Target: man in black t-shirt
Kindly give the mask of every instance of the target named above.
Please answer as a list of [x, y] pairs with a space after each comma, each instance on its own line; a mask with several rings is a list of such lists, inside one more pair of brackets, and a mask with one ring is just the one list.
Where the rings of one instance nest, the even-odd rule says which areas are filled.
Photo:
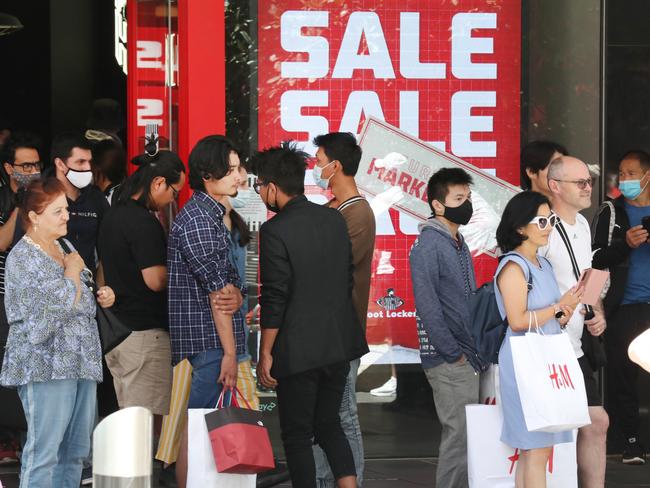
[[102, 219], [109, 206], [101, 191], [91, 185], [92, 181], [91, 161], [92, 157], [90, 143], [80, 135], [72, 133], [58, 135], [52, 142], [52, 159], [54, 173], [56, 177], [64, 186], [68, 202], [70, 217], [68, 224], [68, 233], [66, 237], [78, 251], [89, 269], [94, 273], [97, 269], [97, 260], [96, 251], [99, 228]]

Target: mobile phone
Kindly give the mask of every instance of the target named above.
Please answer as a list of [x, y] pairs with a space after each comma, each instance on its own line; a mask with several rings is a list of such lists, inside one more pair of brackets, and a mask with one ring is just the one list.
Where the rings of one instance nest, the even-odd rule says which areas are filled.
[[649, 215], [642, 218], [641, 223], [646, 231], [649, 233], [650, 233], [650, 215]]

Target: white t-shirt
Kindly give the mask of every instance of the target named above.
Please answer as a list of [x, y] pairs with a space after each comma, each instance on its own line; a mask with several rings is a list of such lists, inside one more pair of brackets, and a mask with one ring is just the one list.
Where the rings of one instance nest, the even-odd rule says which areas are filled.
[[[550, 233], [548, 245], [539, 249], [539, 254], [547, 258], [552, 264], [561, 294], [565, 293], [577, 283], [568, 251], [557, 229], [555, 229]], [[592, 267], [592, 256], [590, 227], [587, 221], [581, 214], [577, 214], [575, 224], [571, 225], [561, 220], [569, 238], [580, 272]], [[584, 354], [581, 348], [581, 339], [584, 326], [584, 317], [580, 311], [584, 308], [580, 304], [567, 324], [566, 330], [577, 357], [581, 358]]]

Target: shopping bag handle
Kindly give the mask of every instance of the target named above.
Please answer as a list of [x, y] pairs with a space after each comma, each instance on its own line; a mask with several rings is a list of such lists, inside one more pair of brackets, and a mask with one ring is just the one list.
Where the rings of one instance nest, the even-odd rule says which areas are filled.
[[543, 335], [544, 335], [542, 330], [540, 330], [538, 322], [538, 319], [535, 311], [530, 311], [528, 312], [529, 316], [529, 321], [528, 332], [530, 333], [531, 331], [533, 319], [534, 318], [536, 333]]
[[230, 398], [230, 402], [229, 406], [234, 406], [241, 409], [238, 399], [237, 401], [237, 395], [242, 400], [248, 409], [253, 410], [249, 403], [246, 399], [241, 393], [239, 389], [235, 386], [234, 388], [223, 388], [216, 405], [217, 410], [224, 407], [224, 396], [226, 391], [230, 391], [231, 395]]

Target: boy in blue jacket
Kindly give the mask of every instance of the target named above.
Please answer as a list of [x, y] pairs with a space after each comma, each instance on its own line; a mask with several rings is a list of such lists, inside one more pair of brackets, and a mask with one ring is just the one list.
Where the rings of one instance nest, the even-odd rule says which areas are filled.
[[468, 486], [467, 466], [465, 405], [479, 402], [479, 377], [474, 369], [479, 367], [470, 328], [470, 296], [476, 287], [472, 260], [468, 247], [457, 228], [469, 222], [473, 212], [470, 186], [472, 182], [471, 176], [460, 168], [443, 168], [434, 174], [428, 182], [427, 197], [433, 212], [433, 216], [419, 226], [420, 234], [410, 253], [410, 264], [417, 315], [417, 322], [422, 366], [432, 389], [438, 417], [442, 425], [442, 433], [436, 477], [436, 486], [448, 488], [463, 488]]

